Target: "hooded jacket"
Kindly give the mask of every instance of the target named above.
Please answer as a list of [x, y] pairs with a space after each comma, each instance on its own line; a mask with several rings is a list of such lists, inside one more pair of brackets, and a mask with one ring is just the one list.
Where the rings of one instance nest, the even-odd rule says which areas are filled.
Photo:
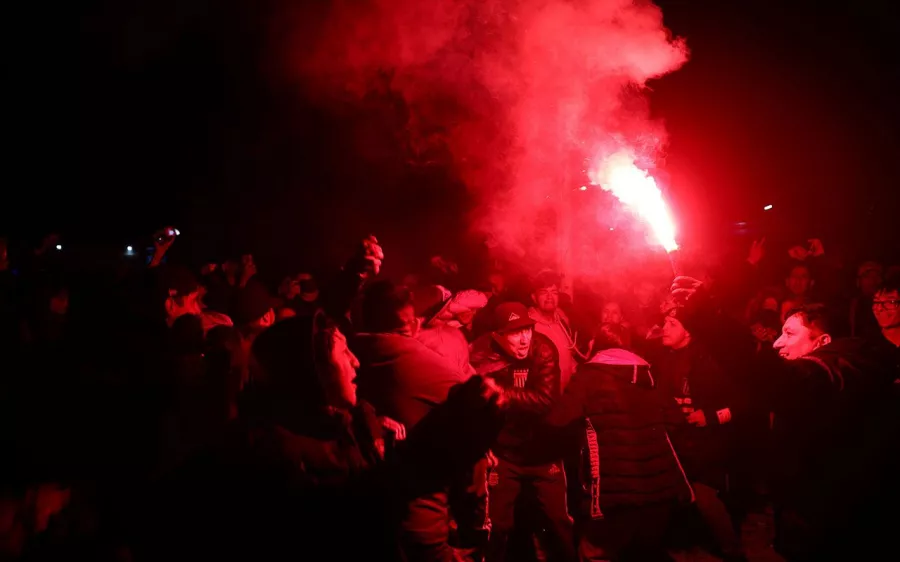
[[608, 349], [598, 353], [587, 363], [578, 368], [565, 392], [546, 417], [545, 424], [553, 430], [545, 434], [535, 449], [551, 456], [559, 455], [559, 449], [581, 449], [581, 460], [579, 471], [581, 491], [578, 513], [580, 517], [602, 518], [606, 512], [623, 508], [690, 500], [693, 493], [668, 436], [667, 428], [684, 423], [676, 410], [666, 406], [664, 398], [656, 388], [647, 362], [633, 353], [620, 349]]

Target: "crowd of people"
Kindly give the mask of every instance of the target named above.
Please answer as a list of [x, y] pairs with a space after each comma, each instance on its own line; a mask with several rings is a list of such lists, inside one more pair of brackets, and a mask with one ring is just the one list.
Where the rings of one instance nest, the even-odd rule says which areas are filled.
[[157, 235], [148, 265], [111, 275], [67, 271], [54, 262], [53, 237], [15, 264], [0, 243], [0, 315], [7, 366], [2, 383], [0, 443], [5, 451], [0, 499], [0, 553], [25, 560], [217, 560], [575, 561], [670, 560], [670, 552], [699, 545], [726, 561], [747, 560], [739, 525], [749, 511], [772, 508], [775, 524], [774, 549], [788, 561], [892, 559], [900, 463], [900, 269], [898, 265], [864, 262], [849, 293], [819, 239], [789, 249], [777, 283], [760, 273], [768, 257], [764, 241], [754, 243], [745, 259], [683, 277], [634, 276], [628, 283], [599, 289], [552, 270], [491, 269], [465, 287], [456, 262], [437, 256], [420, 271], [392, 281], [381, 272], [386, 253], [375, 237], [365, 238], [339, 271], [328, 277], [296, 272], [271, 288], [261, 281], [251, 254], [194, 270], [166, 259], [171, 245], [185, 243], [168, 227]]

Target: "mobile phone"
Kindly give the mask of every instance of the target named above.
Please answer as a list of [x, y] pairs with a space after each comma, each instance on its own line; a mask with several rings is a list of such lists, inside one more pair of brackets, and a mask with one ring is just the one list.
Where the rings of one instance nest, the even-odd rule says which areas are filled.
[[161, 243], [168, 241], [175, 237], [180, 235], [180, 230], [173, 228], [169, 228], [157, 237], [157, 240]]

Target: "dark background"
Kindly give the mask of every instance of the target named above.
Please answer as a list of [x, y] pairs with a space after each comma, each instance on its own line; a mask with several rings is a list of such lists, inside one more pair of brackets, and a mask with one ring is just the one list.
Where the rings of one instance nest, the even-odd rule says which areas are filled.
[[[176, 224], [186, 235], [180, 251], [215, 259], [234, 251], [254, 251], [259, 259], [285, 266], [343, 256], [350, 241], [369, 231], [402, 243], [410, 260], [422, 258], [428, 249], [461, 253], [460, 241], [447, 234], [463, 230], [466, 192], [446, 170], [406, 166], [401, 142], [391, 140], [404, 117], [390, 99], [371, 99], [366, 106], [326, 114], [272, 79], [271, 54], [275, 2], [268, 0], [122, 0], [83, 2], [71, 19], [51, 12], [51, 6], [16, 6], [5, 17], [5, 183], [0, 229], [13, 238], [32, 239], [53, 229], [71, 243], [125, 245], [167, 223]], [[667, 121], [671, 142], [666, 166], [680, 218], [698, 238], [715, 239], [747, 221], [747, 236], [764, 231], [785, 241], [820, 236], [833, 244], [855, 245], [874, 257], [896, 238], [898, 126], [896, 87], [898, 76], [897, 9], [878, 2], [825, 4], [809, 1], [766, 1], [660, 0], [668, 27], [688, 40], [692, 59], [682, 70], [652, 84], [652, 111]], [[384, 139], [384, 162], [357, 162], [352, 151], [360, 135]]]

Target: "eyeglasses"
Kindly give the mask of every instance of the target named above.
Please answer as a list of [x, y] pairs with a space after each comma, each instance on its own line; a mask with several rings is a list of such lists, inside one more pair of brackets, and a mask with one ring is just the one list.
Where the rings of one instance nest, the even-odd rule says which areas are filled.
[[900, 304], [900, 300], [893, 300], [873, 301], [872, 306], [873, 310], [882, 309], [892, 311], [897, 309]]

